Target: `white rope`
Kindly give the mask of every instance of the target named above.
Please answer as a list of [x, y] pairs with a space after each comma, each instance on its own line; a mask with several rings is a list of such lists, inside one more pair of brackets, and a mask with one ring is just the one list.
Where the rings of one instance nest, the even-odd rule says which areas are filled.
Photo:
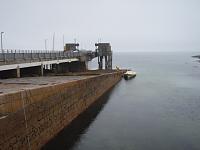
[[21, 93], [21, 97], [23, 106], [23, 114], [24, 112], [25, 125], [27, 134], [28, 148], [30, 150], [31, 150], [31, 148], [29, 136], [28, 129], [27, 118], [26, 114], [25, 105], [24, 99], [23, 92], [27, 92], [26, 91], [22, 91]]

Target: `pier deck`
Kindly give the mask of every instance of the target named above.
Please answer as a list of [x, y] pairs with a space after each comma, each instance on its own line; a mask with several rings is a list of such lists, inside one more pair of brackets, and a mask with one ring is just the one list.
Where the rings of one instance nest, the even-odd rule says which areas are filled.
[[58, 76], [31, 77], [0, 80], [0, 89], [2, 93], [0, 95], [0, 141], [1, 149], [19, 149], [23, 150], [28, 149], [39, 149], [44, 145], [64, 128], [67, 126], [76, 118], [89, 107], [98, 100], [98, 98], [110, 89], [121, 80], [123, 71], [92, 71], [73, 76], [64, 76], [61, 74]]
[[10, 93], [17, 92], [25, 89], [29, 89], [38, 88], [44, 86], [56, 85], [57, 84], [65, 83], [78, 80], [85, 79], [90, 77], [92, 76], [46, 76], [44, 77], [32, 77], [20, 78], [6, 79], [0, 80], [0, 95]]

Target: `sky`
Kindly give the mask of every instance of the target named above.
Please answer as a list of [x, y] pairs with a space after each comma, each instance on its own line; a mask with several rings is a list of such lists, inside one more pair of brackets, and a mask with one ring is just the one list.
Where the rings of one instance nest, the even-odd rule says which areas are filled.
[[189, 51], [194, 50], [200, 50], [200, 0], [0, 0], [0, 31], [4, 31], [3, 38], [3, 47], [6, 49], [36, 49], [40, 50], [45, 49], [45, 38], [47, 41], [47, 49], [52, 49], [53, 41], [53, 35], [55, 32], [55, 49], [62, 50], [63, 48], [63, 35], [64, 37], [64, 42], [74, 42], [75, 38], [80, 44], [80, 48], [95, 50], [94, 44], [99, 41], [104, 42], [110, 42], [113, 50], [121, 52], [128, 51], [173, 51], [177, 50], [181, 51], [185, 50]]

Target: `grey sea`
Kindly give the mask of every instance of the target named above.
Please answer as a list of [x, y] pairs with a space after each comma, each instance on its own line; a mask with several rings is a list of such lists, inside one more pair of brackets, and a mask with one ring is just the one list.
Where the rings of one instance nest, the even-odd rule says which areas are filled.
[[98, 100], [93, 106], [75, 120], [43, 148], [46, 149], [95, 150], [200, 150], [200, 63], [195, 59], [190, 56], [200, 54], [197, 52], [136, 52], [132, 53], [114, 53], [114, 65], [124, 68], [134, 69], [137, 73], [137, 77], [127, 81], [123, 79], [112, 89]]

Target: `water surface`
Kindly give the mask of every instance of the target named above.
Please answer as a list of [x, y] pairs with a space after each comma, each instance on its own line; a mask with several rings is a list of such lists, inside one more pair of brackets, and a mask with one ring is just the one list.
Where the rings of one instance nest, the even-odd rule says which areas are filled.
[[92, 107], [92, 109], [81, 116], [76, 120], [72, 126], [67, 128], [46, 147], [48, 149], [54, 149], [55, 147], [59, 149], [84, 150], [169, 150], [173, 149], [178, 150], [200, 150], [200, 63], [190, 56], [198, 54], [199, 53], [185, 52], [164, 52], [144, 53], [114, 53], [114, 66], [117, 65], [124, 68], [134, 68], [138, 73], [137, 78], [127, 81], [123, 80], [117, 85], [100, 100], [101, 102]]

